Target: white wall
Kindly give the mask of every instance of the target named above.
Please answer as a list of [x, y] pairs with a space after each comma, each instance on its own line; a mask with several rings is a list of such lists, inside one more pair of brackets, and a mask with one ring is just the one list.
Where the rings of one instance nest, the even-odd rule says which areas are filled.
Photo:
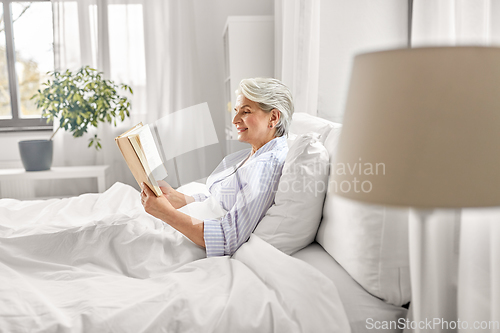
[[353, 57], [359, 53], [385, 49], [406, 47], [407, 43], [408, 1], [404, 0], [322, 0], [321, 4], [320, 29], [320, 63], [318, 109], [318, 116], [337, 122], [342, 122], [343, 115]]
[[0, 132], [0, 168], [22, 168], [22, 163], [20, 158], [18, 146], [18, 142], [23, 140], [40, 139], [48, 139], [52, 133], [48, 131], [30, 131], [28, 132], [14, 132], [4, 133]]
[[[201, 70], [202, 91], [201, 92], [201, 102], [208, 102], [210, 110], [214, 119], [216, 130], [218, 134], [219, 141], [225, 145], [225, 134], [224, 130], [225, 124], [225, 111], [226, 109], [224, 93], [224, 65], [223, 41], [222, 39], [225, 23], [228, 16], [238, 15], [242, 16], [255, 15], [274, 15], [274, 0], [194, 0], [195, 13], [196, 19], [195, 23], [197, 39], [197, 48], [199, 59], [199, 67]], [[258, 45], [248, 45], [248, 52], [259, 52]]]

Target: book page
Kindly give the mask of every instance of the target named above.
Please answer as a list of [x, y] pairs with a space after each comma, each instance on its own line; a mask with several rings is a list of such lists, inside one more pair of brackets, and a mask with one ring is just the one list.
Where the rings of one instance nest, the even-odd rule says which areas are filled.
[[114, 138], [128, 166], [140, 186], [144, 181], [158, 197], [162, 194], [157, 181], [166, 178], [168, 174], [164, 165], [150, 127], [151, 126], [140, 123], [119, 136]]
[[158, 187], [158, 183], [157, 182], [153, 176], [147, 159], [143, 151], [143, 148], [139, 140], [139, 136], [137, 135], [131, 135], [130, 137], [129, 135], [129, 140], [133, 147], [141, 163], [148, 178], [150, 184], [154, 187]]
[[141, 121], [140, 123], [118, 136], [117, 139], [120, 138], [128, 136], [133, 134], [138, 131], [143, 127], [143, 123]]
[[132, 173], [138, 184], [140, 186], [145, 182], [155, 194], [157, 196], [161, 196], [162, 193], [159, 187], [155, 187], [152, 183], [146, 172], [145, 167], [140, 160], [139, 156], [140, 154], [145, 161], [145, 158], [142, 152], [142, 149], [138, 143], [135, 139], [132, 140], [136, 142], [136, 149], [132, 143], [132, 142], [128, 136], [120, 136], [114, 139], [124, 158], [127, 165]]
[[161, 180], [167, 177], [168, 175], [158, 151], [149, 125], [146, 125], [142, 127], [142, 130], [138, 134], [138, 141], [141, 147], [145, 157], [150, 170], [149, 171], [152, 175], [155, 180]]

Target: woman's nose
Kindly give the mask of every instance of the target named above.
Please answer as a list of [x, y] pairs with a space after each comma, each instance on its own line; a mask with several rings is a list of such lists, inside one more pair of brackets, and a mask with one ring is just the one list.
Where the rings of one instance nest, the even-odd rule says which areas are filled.
[[240, 120], [240, 117], [238, 112], [237, 111], [233, 118], [233, 124], [237, 124]]

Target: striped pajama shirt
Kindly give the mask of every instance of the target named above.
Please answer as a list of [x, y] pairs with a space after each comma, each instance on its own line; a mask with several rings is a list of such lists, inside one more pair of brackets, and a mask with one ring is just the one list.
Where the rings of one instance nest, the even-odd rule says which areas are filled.
[[[283, 166], [288, 150], [286, 138], [280, 136], [270, 141], [249, 157], [251, 149], [247, 149], [228, 155], [207, 179], [207, 185], [211, 196], [215, 196], [217, 200], [227, 212], [221, 219], [204, 219], [204, 238], [206, 247], [207, 257], [231, 255], [248, 239], [258, 223], [264, 216], [269, 207], [273, 204]], [[203, 194], [197, 194], [193, 196], [196, 201], [203, 201], [208, 197]]]

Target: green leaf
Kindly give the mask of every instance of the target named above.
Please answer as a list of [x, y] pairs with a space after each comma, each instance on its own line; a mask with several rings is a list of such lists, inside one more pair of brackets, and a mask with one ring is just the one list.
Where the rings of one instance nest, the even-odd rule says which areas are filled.
[[[130, 117], [131, 105], [127, 97], [119, 94], [117, 91], [120, 86], [127, 92], [133, 93], [132, 89], [126, 84], [117, 84], [111, 80], [104, 79], [103, 73], [89, 66], [83, 66], [74, 73], [68, 69], [62, 72], [48, 72], [49, 79], [42, 84], [43, 89], [39, 89], [31, 98], [36, 106], [43, 111], [41, 113], [48, 123], [59, 117], [59, 127], [71, 132], [76, 137], [80, 136], [87, 132], [89, 127], [97, 127], [99, 122], [109, 122], [116, 126], [118, 121], [124, 121], [126, 117]], [[94, 145], [98, 150], [101, 146], [96, 135], [89, 145]]]

